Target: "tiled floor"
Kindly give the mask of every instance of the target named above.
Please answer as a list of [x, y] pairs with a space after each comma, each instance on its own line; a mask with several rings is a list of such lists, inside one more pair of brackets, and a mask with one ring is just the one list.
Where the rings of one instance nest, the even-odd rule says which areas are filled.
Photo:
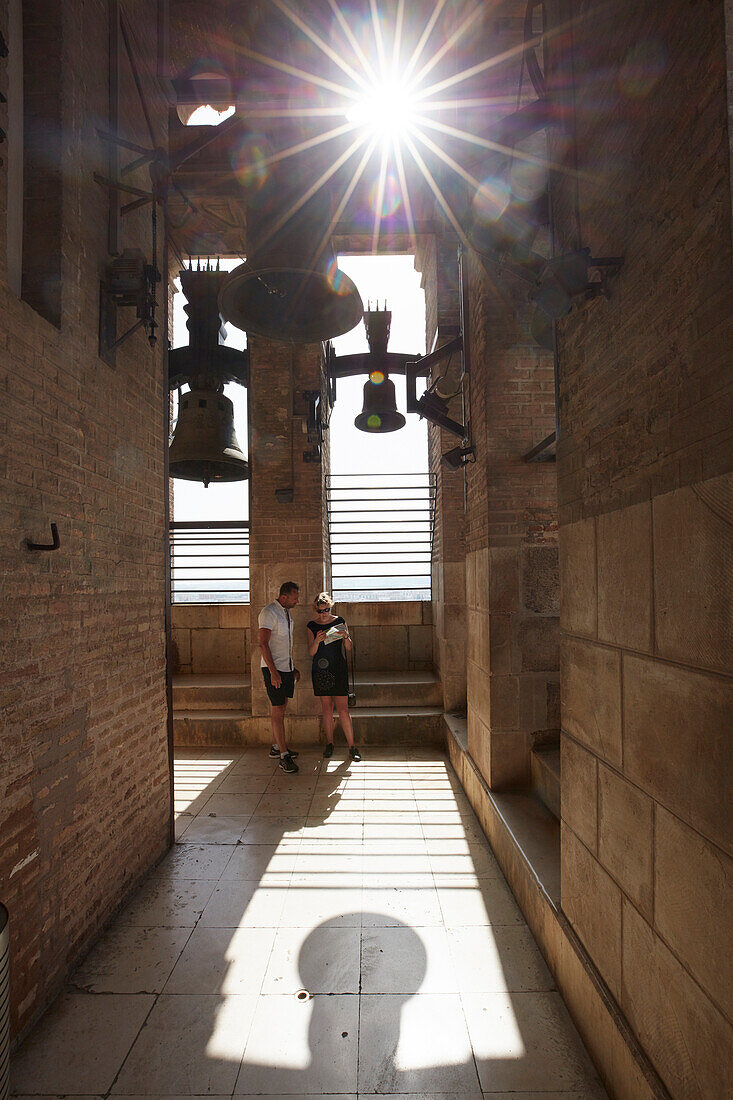
[[301, 752], [299, 776], [284, 775], [262, 750], [237, 754], [181, 752], [176, 766], [179, 842], [76, 972], [72, 982], [14, 1057], [12, 1071], [14, 1095], [57, 1097], [286, 1097], [401, 1095], [425, 1100], [506, 1096], [506, 1100], [598, 1100], [605, 1096], [554, 984], [449, 765], [441, 757], [372, 749], [360, 764], [347, 763], [340, 752], [329, 762], [314, 751]]

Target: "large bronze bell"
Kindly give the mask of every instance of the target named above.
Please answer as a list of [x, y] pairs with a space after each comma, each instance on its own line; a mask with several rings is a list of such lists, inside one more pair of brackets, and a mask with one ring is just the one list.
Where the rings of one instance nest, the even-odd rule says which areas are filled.
[[248, 479], [250, 473], [249, 465], [238, 443], [234, 428], [233, 403], [218, 390], [194, 389], [181, 396], [178, 420], [169, 451], [169, 474], [174, 478], [203, 482], [206, 487], [211, 482], [230, 482]]
[[[402, 428], [406, 422], [405, 416], [397, 411], [395, 388], [394, 384], [387, 376], [375, 371], [370, 379], [365, 383], [363, 393], [363, 410], [355, 419], [354, 424], [359, 430], [370, 433], [388, 433]], [[382, 378], [373, 382], [372, 378]]]
[[[254, 254], [248, 262], [234, 269], [222, 290], [219, 301], [221, 314], [226, 320], [249, 334], [283, 342], [302, 343], [315, 343], [334, 338], [351, 330], [361, 319], [363, 307], [359, 293], [353, 281], [338, 268], [333, 251], [330, 247], [320, 258], [317, 267], [307, 268], [308, 256], [290, 253], [289, 262], [266, 250]], [[308, 253], [312, 239], [303, 250]]]
[[[330, 206], [326, 192], [320, 191], [298, 209], [278, 228], [278, 220], [288, 208], [293, 193], [281, 179], [287, 165], [265, 184], [248, 219], [247, 262], [232, 270], [219, 295], [219, 310], [224, 319], [249, 334], [297, 344], [326, 341], [351, 330], [362, 319], [363, 303], [354, 282], [338, 268], [329, 235]], [[285, 193], [278, 193], [278, 179]]]

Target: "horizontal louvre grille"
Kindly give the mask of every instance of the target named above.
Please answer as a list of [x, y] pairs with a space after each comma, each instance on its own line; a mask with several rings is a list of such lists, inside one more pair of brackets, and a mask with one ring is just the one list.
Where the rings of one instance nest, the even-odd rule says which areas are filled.
[[249, 564], [250, 533], [248, 521], [211, 521], [207, 522], [172, 522], [170, 535], [171, 555], [171, 593], [173, 603], [249, 603], [250, 593]]
[[328, 479], [328, 519], [333, 598], [342, 601], [368, 599], [391, 600], [429, 600], [431, 596], [431, 568], [435, 507], [435, 481], [433, 475], [426, 473], [395, 475], [331, 475]]

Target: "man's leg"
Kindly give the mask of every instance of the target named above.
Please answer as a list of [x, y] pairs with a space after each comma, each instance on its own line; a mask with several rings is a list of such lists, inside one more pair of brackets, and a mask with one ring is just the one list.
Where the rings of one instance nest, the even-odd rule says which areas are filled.
[[[284, 703], [281, 707], [273, 707], [273, 720], [272, 722], [273, 734], [276, 738], [280, 751], [279, 768], [288, 773], [297, 773], [299, 769], [293, 758], [299, 754], [293, 753], [286, 747], [284, 732], [284, 716], [288, 701], [287, 697]], [[276, 717], [279, 719], [279, 728], [276, 728], [275, 723]]]

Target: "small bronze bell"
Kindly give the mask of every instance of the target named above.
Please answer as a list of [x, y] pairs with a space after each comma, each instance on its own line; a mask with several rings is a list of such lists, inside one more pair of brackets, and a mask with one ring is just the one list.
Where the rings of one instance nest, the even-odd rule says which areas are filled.
[[169, 473], [172, 478], [203, 482], [206, 487], [211, 482], [228, 482], [246, 480], [250, 474], [249, 465], [239, 446], [234, 429], [233, 403], [218, 390], [193, 389], [181, 397], [178, 420], [169, 451]]
[[363, 410], [355, 419], [354, 424], [359, 430], [370, 433], [388, 433], [402, 428], [406, 424], [405, 416], [397, 411], [395, 389], [394, 383], [383, 372], [373, 371], [363, 390]]

